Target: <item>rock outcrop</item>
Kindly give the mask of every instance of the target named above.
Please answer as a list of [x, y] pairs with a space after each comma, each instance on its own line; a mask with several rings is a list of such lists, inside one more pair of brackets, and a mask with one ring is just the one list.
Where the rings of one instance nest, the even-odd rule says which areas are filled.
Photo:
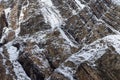
[[33, 0], [0, 0], [0, 72], [0, 76], [1, 80], [119, 80], [120, 78], [119, 73], [120, 75], [120, 4], [120, 0]]
[[8, 27], [7, 19], [6, 18], [4, 10], [4, 5], [0, 4], [0, 39], [2, 36], [2, 32], [4, 27]]
[[77, 80], [118, 80], [120, 79], [119, 75], [120, 71], [120, 67], [119, 63], [120, 65], [120, 61], [119, 58], [120, 60], [120, 55], [115, 52], [112, 50], [113, 51], [109, 50], [105, 53], [107, 54], [105, 54], [100, 58], [96, 61], [96, 66], [92, 67], [90, 66], [86, 63], [82, 63], [78, 68], [77, 73], [76, 71], [76, 76]]

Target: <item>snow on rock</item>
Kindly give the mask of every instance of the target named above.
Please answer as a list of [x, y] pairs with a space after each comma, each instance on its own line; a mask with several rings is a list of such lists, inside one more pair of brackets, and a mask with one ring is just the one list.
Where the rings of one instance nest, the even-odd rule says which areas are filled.
[[65, 24], [64, 23], [64, 22], [62, 17], [59, 12], [54, 5], [53, 5], [51, 0], [46, 0], [48, 1], [44, 0], [40, 0], [42, 1], [37, 1], [39, 2], [41, 7], [42, 7], [41, 10], [42, 13], [44, 17], [46, 23], [50, 24], [52, 28], [53, 31], [56, 27], [58, 30], [59, 30], [63, 38], [67, 41], [68, 41], [68, 42], [71, 46], [78, 47], [75, 45], [74, 44], [67, 36], [64, 32], [60, 27]]
[[11, 45], [8, 49], [9, 56], [11, 61], [16, 60], [18, 56], [17, 48], [12, 46]]
[[107, 36], [102, 40], [107, 41], [105, 42], [109, 45], [111, 45], [115, 48], [116, 52], [120, 54], [120, 35], [108, 35], [110, 36]]
[[20, 38], [25, 42], [29, 41], [32, 42], [36, 42], [37, 43], [46, 41], [45, 36], [46, 38], [46, 34], [50, 32], [52, 30], [47, 30], [43, 31], [40, 31], [36, 33], [35, 34], [30, 36], [28, 35], [22, 37], [18, 37]]
[[13, 64], [13, 68], [15, 73], [17, 77], [17, 80], [30, 80], [30, 79], [25, 72], [22, 67], [20, 63], [17, 61], [19, 52], [16, 47], [12, 46], [12, 42], [10, 42], [5, 45], [9, 54], [9, 58], [12, 64]]
[[[120, 35], [110, 35], [108, 36], [107, 36], [92, 43], [91, 44], [84, 47], [78, 52], [69, 57], [62, 65], [61, 63], [61, 66], [55, 70], [57, 72], [63, 74], [63, 75], [71, 80], [74, 80], [73, 77], [72, 77], [75, 72], [76, 71], [74, 67], [69, 67], [64, 65], [64, 63], [69, 62], [67, 61], [73, 62], [76, 66], [76, 67], [80, 65], [82, 63], [86, 61], [88, 61], [93, 64], [94, 67], [94, 62], [98, 59], [104, 54], [105, 54], [106, 50], [106, 48], [107, 50], [109, 46], [113, 46], [118, 54], [120, 54]], [[103, 43], [100, 42], [103, 41]]]
[[86, 6], [79, 1], [80, 0], [75, 0], [76, 4], [77, 3], [79, 11], [80, 10], [84, 8]]
[[14, 71], [17, 77], [17, 80], [31, 80], [27, 75], [23, 69], [20, 63], [16, 61], [17, 62], [13, 62]]
[[0, 0], [0, 2], [3, 1], [9, 1], [7, 0]]
[[12, 29], [10, 28], [4, 27], [3, 30], [2, 36], [0, 40], [0, 43], [3, 43], [5, 38], [7, 37], [9, 33]]
[[3, 48], [0, 48], [0, 53], [4, 52], [3, 51]]
[[119, 31], [115, 29], [111, 26], [107, 24], [106, 23], [104, 20], [100, 19], [98, 19], [95, 17], [98, 21], [105, 23], [105, 25], [109, 28], [115, 33], [119, 35], [120, 35], [120, 32]]
[[62, 20], [62, 16], [61, 18], [60, 14], [58, 14], [58, 13], [55, 9], [48, 7], [43, 7], [41, 10], [45, 20], [45, 22], [50, 24], [53, 30], [54, 29], [57, 27], [61, 26], [63, 22]]
[[120, 0], [112, 0], [113, 3], [117, 5], [120, 5]]
[[40, 2], [44, 3], [49, 6], [53, 6], [52, 1], [50, 0], [41, 0]]
[[5, 12], [6, 18], [7, 18], [11, 11], [11, 8], [9, 7], [4, 10]]
[[73, 77], [74, 70], [71, 69], [73, 68], [68, 67], [64, 67], [62, 64], [62, 66], [54, 71], [61, 73], [70, 80], [74, 80]]
[[15, 37], [19, 37], [18, 36], [20, 32], [20, 27], [18, 27], [15, 31], [14, 29], [15, 33]]
[[24, 12], [27, 8], [29, 5], [30, 4], [28, 0], [27, 1], [27, 3], [24, 7], [23, 5], [20, 12], [19, 21], [19, 26], [21, 22], [22, 23], [24, 20], [23, 21], [24, 16]]
[[73, 43], [64, 32], [61, 28], [58, 28], [62, 36], [72, 47], [77, 47], [75, 48], [79, 47]]
[[50, 24], [52, 28], [53, 29], [57, 27], [59, 27], [63, 24], [63, 20], [60, 14], [59, 13], [59, 12], [53, 5], [51, 1], [52, 0], [45, 1], [47, 0], [43, 0], [39, 1], [41, 8], [42, 6], [41, 11], [44, 17], [45, 21], [45, 22]]

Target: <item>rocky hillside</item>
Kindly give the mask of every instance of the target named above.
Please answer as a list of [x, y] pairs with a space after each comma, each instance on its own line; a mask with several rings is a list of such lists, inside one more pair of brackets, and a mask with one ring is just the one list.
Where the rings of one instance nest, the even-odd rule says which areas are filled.
[[120, 0], [0, 0], [0, 80], [120, 80]]

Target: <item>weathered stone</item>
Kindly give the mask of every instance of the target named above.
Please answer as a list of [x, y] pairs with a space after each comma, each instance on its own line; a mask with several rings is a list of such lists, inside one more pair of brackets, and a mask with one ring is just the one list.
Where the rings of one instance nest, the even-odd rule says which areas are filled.
[[53, 73], [51, 76], [51, 79], [49, 80], [70, 80], [68, 79], [61, 74], [57, 73]]
[[[120, 78], [119, 73], [120, 75], [120, 55], [115, 52], [114, 52], [110, 50], [108, 50], [105, 55], [104, 55], [99, 59], [96, 61], [97, 67], [97, 69], [100, 71], [101, 75], [100, 73], [101, 78], [105, 79], [106, 80], [119, 80]], [[117, 54], [114, 54], [115, 53]]]
[[33, 80], [44, 80], [45, 78], [49, 78], [48, 77], [51, 73], [52, 69], [51, 69], [49, 64], [45, 56], [42, 52], [38, 51], [37, 52], [36, 48], [34, 52], [34, 45], [35, 47], [34, 43], [32, 43], [28, 42], [27, 44], [26, 42], [26, 49], [25, 47], [24, 52], [22, 52], [19, 56], [18, 62], [19, 61], [20, 62], [28, 76]]
[[16, 79], [16, 76], [13, 69], [13, 66], [10, 60], [9, 59], [9, 55], [5, 48], [4, 46], [3, 51], [4, 52], [0, 52], [0, 72], [1, 70], [0, 75], [1, 80], [11, 80]]
[[97, 70], [93, 69], [85, 63], [82, 63], [78, 68], [77, 73], [76, 71], [76, 76], [77, 80], [102, 80], [102, 78], [97, 74]]
[[92, 67], [88, 65], [86, 64], [88, 63], [84, 63], [80, 64], [80, 65], [76, 71], [77, 71], [76, 74], [76, 76], [77, 80], [119, 80], [120, 78], [119, 76], [120, 72], [120, 62], [119, 58], [120, 60], [120, 55], [115, 52], [113, 47], [109, 47], [111, 48], [107, 49], [105, 54], [95, 62], [96, 66]]
[[3, 29], [4, 27], [8, 27], [8, 25], [5, 14], [4, 10], [4, 6], [0, 3], [0, 37], [1, 39]]
[[46, 30], [51, 28], [49, 25], [44, 22], [44, 19], [42, 15], [38, 15], [29, 19], [25, 22], [21, 23], [21, 30], [20, 35], [29, 34], [33, 34], [38, 31]]

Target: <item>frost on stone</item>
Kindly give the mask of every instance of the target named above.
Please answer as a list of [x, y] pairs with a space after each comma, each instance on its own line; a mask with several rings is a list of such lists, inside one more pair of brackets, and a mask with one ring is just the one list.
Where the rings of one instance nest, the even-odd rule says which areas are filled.
[[120, 6], [120, 0], [112, 0], [113, 3]]

